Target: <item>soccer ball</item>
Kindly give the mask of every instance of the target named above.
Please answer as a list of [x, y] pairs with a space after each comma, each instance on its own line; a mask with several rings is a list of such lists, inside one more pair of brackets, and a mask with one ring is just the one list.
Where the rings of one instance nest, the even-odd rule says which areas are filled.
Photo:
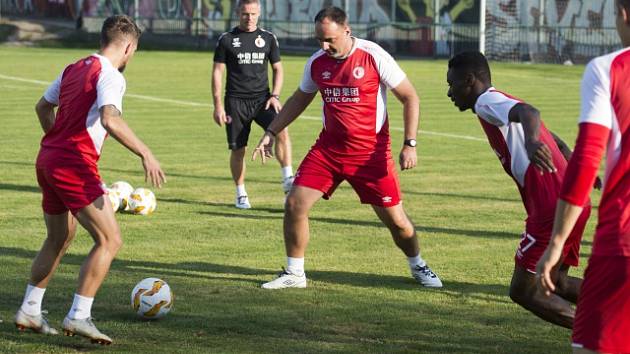
[[124, 181], [117, 181], [110, 186], [110, 189], [118, 191], [120, 201], [119, 202], [119, 210], [129, 210], [128, 205], [128, 199], [130, 195], [134, 189], [130, 184]]
[[112, 206], [114, 213], [119, 209], [120, 205], [120, 194], [118, 190], [107, 188], [107, 196]]
[[131, 294], [131, 305], [137, 315], [144, 319], [157, 319], [165, 316], [172, 308], [174, 297], [168, 284], [164, 281], [158, 278], [147, 278], [140, 281], [134, 288]]
[[128, 206], [130, 211], [135, 214], [142, 215], [148, 215], [152, 213], [156, 208], [156, 204], [157, 204], [155, 196], [151, 190], [143, 188], [136, 188], [130, 195], [128, 199]]

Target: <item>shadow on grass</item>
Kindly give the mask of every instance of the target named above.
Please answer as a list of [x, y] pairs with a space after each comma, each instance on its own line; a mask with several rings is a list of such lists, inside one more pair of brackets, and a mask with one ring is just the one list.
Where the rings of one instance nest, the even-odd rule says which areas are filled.
[[[502, 238], [518, 240], [519, 235], [507, 232], [492, 231], [472, 230], [422, 226], [416, 225], [416, 230], [420, 233], [439, 233], [443, 234], [465, 236], [469, 237], [490, 238]], [[198, 214], [216, 217], [220, 217], [242, 219], [263, 220], [274, 219], [283, 220], [283, 215], [268, 215], [261, 213], [244, 212], [238, 213], [234, 213], [214, 211], [199, 211]], [[369, 221], [323, 217], [310, 217], [309, 221], [331, 224], [350, 226], [358, 226], [367, 227], [386, 228], [380, 221]], [[279, 209], [270, 209], [270, 213], [279, 213]], [[265, 211], [261, 207], [254, 210], [260, 210]]]
[[[228, 176], [197, 175], [167, 172], [167, 177], [178, 177], [191, 179], [214, 180], [224, 181], [228, 182], [232, 182], [232, 178]], [[114, 172], [124, 174], [128, 176], [144, 176], [144, 171], [141, 169], [131, 169], [109, 168], [99, 168], [100, 171]], [[33, 167], [33, 171], [35, 168], [35, 162], [8, 161], [4, 160], [0, 160], [0, 165], [11, 165]], [[269, 181], [254, 179], [256, 178], [248, 178], [248, 181], [259, 183], [270, 183]]]
[[[158, 272], [163, 275], [210, 279], [218, 279], [252, 283], [257, 286], [273, 277], [277, 272], [269, 270], [232, 265], [220, 264], [205, 262], [191, 262], [165, 263], [142, 260], [115, 259], [112, 265], [112, 271], [121, 272], [127, 275], [137, 273], [141, 276], [154, 272]], [[368, 288], [381, 288], [398, 289], [403, 288], [414, 289], [418, 288], [422, 289], [410, 275], [398, 276], [376, 274], [356, 272], [320, 270], [308, 270], [309, 279], [318, 282]], [[483, 293], [490, 295], [502, 295], [507, 294], [507, 287], [502, 285], [491, 285], [465, 283], [445, 280], [445, 287], [452, 291]], [[28, 259], [33, 259], [38, 252], [14, 247], [0, 247], [0, 257], [14, 257]], [[85, 255], [66, 254], [62, 260], [62, 264], [80, 266], [85, 261]], [[260, 280], [251, 279], [239, 276], [261, 276]]]
[[0, 183], [0, 190], [8, 190], [12, 191], [23, 192], [40, 193], [41, 191], [39, 187], [37, 186], [27, 185], [23, 185], [4, 183]]
[[502, 198], [489, 196], [475, 195], [458, 194], [452, 193], [430, 192], [403, 191], [403, 194], [417, 195], [422, 196], [439, 197], [459, 199], [485, 200], [493, 201], [508, 202], [515, 202], [519, 203], [523, 200], [512, 198]]

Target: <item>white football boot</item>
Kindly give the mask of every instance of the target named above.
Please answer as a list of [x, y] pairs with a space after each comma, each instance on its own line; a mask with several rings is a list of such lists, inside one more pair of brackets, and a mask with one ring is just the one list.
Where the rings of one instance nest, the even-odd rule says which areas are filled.
[[249, 209], [251, 208], [251, 204], [250, 203], [247, 195], [240, 195], [242, 196], [237, 196], [235, 202], [235, 207], [239, 209]]
[[112, 343], [112, 339], [106, 335], [100, 332], [93, 323], [91, 318], [83, 319], [75, 319], [75, 320], [65, 317], [62, 326], [63, 331], [66, 336], [70, 336], [79, 335], [88, 338], [92, 343], [104, 345], [109, 345]]
[[50, 326], [47, 320], [44, 316], [44, 312], [34, 316], [27, 314], [20, 309], [19, 309], [15, 316], [14, 322], [16, 326], [19, 331], [24, 331], [29, 329], [37, 333], [53, 335], [57, 335], [58, 331]]
[[430, 269], [428, 265], [425, 264], [424, 266], [417, 265], [411, 269], [412, 276], [422, 285], [426, 287], [439, 288], [443, 286], [441, 281], [437, 275]]
[[277, 278], [269, 282], [262, 284], [262, 289], [273, 289], [296, 288], [306, 288], [307, 284], [307, 280], [305, 274], [299, 275], [294, 274], [287, 270], [283, 268], [282, 272], [278, 274]]

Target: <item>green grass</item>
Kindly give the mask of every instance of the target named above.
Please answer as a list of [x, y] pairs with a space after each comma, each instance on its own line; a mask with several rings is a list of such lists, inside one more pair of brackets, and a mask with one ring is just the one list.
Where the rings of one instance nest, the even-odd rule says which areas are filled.
[[[0, 78], [0, 320], [0, 352], [28, 353], [93, 351], [119, 353], [282, 352], [551, 353], [569, 352], [570, 331], [546, 323], [511, 302], [507, 295], [515, 251], [526, 216], [514, 183], [507, 177], [486, 142], [425, 134], [419, 136], [419, 167], [400, 174], [406, 209], [418, 227], [424, 257], [445, 282], [443, 290], [423, 290], [409, 276], [406, 261], [368, 205], [361, 205], [349, 185], [343, 184], [330, 201], [319, 201], [311, 213], [311, 240], [305, 264], [310, 281], [308, 289], [272, 292], [259, 290], [259, 284], [272, 278], [285, 261], [282, 233], [282, 197], [279, 165], [248, 164], [247, 186], [254, 209], [242, 212], [232, 207], [233, 195], [224, 130], [213, 124], [210, 106], [211, 53], [139, 51], [127, 71], [127, 93], [208, 104], [201, 107], [156, 102], [127, 96], [124, 105], [124, 116], [136, 133], [153, 149], [168, 177], [168, 184], [157, 192], [158, 210], [149, 217], [118, 214], [125, 243], [97, 297], [93, 309], [99, 328], [114, 338], [114, 346], [98, 348], [79, 338], [53, 337], [17, 333], [11, 319], [20, 304], [29, 274], [30, 264], [45, 236], [33, 164], [42, 134], [33, 108], [46, 86]], [[582, 67], [536, 66], [492, 63], [495, 86], [532, 103], [540, 109], [547, 125], [572, 145], [575, 137]], [[485, 138], [472, 113], [459, 113], [446, 97], [445, 61], [404, 61], [399, 61], [421, 95], [421, 130]], [[50, 82], [70, 62], [90, 53], [83, 50], [0, 47], [0, 74]], [[71, 304], [79, 267], [93, 242], [82, 229], [47, 290], [44, 305], [53, 324], [58, 325]], [[137, 321], [129, 306], [130, 292], [137, 281], [151, 275], [165, 279], [176, 293], [176, 305], [167, 318], [156, 322]], [[125, 180], [136, 186], [145, 186], [140, 160], [109, 138], [99, 166], [105, 182]], [[317, 136], [322, 124], [314, 119], [298, 119], [291, 127], [295, 168]], [[287, 98], [298, 84], [306, 57], [283, 57], [287, 75], [282, 97]], [[402, 144], [401, 107], [390, 94], [390, 111], [394, 156]], [[594, 220], [590, 222], [584, 243], [581, 267], [571, 272], [580, 276], [589, 252]], [[319, 97], [306, 111], [305, 116], [320, 117]], [[255, 127], [249, 143], [256, 144], [262, 132]]]

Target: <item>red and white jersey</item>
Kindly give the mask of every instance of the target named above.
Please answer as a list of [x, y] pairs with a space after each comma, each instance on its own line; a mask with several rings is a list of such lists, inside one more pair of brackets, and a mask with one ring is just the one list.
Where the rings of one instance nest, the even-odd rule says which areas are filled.
[[527, 232], [541, 236], [550, 233], [555, 211], [557, 200], [559, 196], [567, 164], [552, 135], [541, 121], [539, 132], [539, 140], [547, 145], [552, 153], [553, 162], [558, 171], [554, 173], [545, 172], [542, 176], [539, 171], [530, 161], [525, 146], [525, 135], [521, 122], [509, 122], [509, 112], [514, 106], [522, 101], [499, 91], [492, 87], [478, 97], [475, 107], [475, 111], [486, 134], [489, 142], [507, 174], [513, 178], [517, 185], [528, 216], [527, 221]]
[[590, 193], [590, 183], [584, 179], [595, 175], [605, 149], [606, 151], [606, 164], [602, 195], [599, 208], [599, 215], [592, 255], [615, 255], [630, 256], [630, 49], [626, 49], [593, 59], [587, 66], [582, 80], [581, 95], [580, 133], [570, 168], [561, 198], [573, 204], [581, 204], [583, 198]]
[[[45, 156], [49, 159], [53, 158], [57, 161], [81, 161], [95, 169], [107, 134], [101, 123], [99, 109], [106, 105], [112, 105], [122, 112], [122, 100], [126, 87], [126, 83], [124, 77], [111, 63], [105, 56], [94, 54], [66, 67], [56, 80], [49, 86], [44, 95], [45, 100], [58, 106], [54, 127], [41, 140], [41, 150], [46, 152]], [[47, 161], [38, 161], [39, 166]]]
[[407, 77], [392, 57], [376, 43], [354, 37], [354, 45], [348, 57], [342, 60], [332, 58], [322, 50], [317, 51], [307, 62], [299, 89], [306, 93], [313, 93], [319, 90], [323, 101], [323, 129], [315, 145], [342, 158], [365, 159], [376, 156], [390, 157], [390, 144], [386, 105], [387, 90], [396, 87]]

